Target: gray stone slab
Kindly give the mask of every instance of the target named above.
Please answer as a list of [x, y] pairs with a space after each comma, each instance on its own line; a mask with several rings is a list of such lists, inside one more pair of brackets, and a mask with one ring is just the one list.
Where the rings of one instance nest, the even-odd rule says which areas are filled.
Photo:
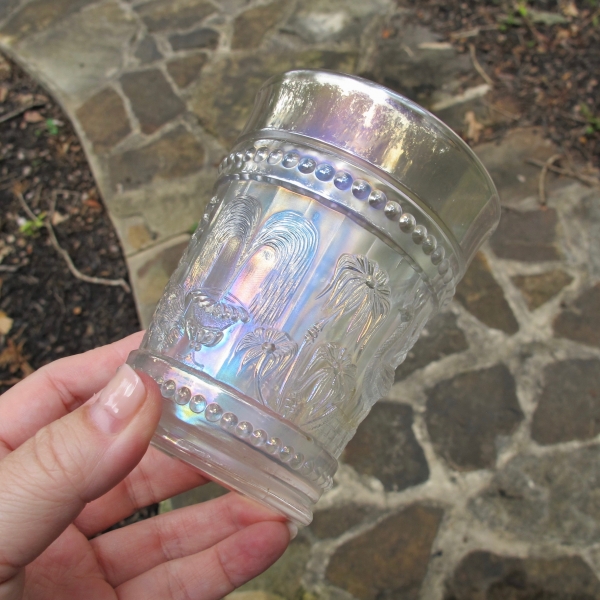
[[122, 75], [120, 81], [124, 93], [129, 99], [132, 110], [137, 118], [142, 132], [146, 134], [151, 134], [164, 125], [182, 113], [185, 109], [185, 104], [175, 93], [160, 69], [148, 69], [140, 71], [129, 72]]
[[557, 295], [565, 287], [570, 284], [573, 280], [572, 276], [559, 269], [553, 269], [543, 273], [531, 275], [518, 275], [511, 278], [512, 282], [519, 288], [525, 299], [530, 310], [535, 310]]
[[585, 440], [593, 438], [600, 433], [600, 360], [593, 359], [589, 360], [573, 360], [563, 361], [547, 366], [544, 371], [544, 383], [538, 399], [538, 404], [533, 416], [531, 427], [532, 438], [539, 443], [545, 445], [576, 440]]
[[57, 92], [68, 108], [77, 107], [94, 92], [102, 88], [109, 78], [120, 71], [124, 64], [123, 50], [137, 31], [138, 25], [134, 17], [114, 0], [90, 6], [55, 23], [50, 28], [41, 30], [37, 35], [25, 37], [18, 42], [7, 36], [0, 36], [0, 42], [11, 46], [34, 73], [40, 74], [43, 80], [52, 90]]
[[218, 45], [219, 39], [219, 33], [213, 29], [209, 28], [201, 28], [183, 33], [176, 33], [169, 36], [169, 43], [174, 51], [197, 49], [213, 49]]
[[114, 190], [136, 188], [156, 180], [172, 180], [190, 175], [201, 170], [204, 165], [204, 148], [194, 135], [181, 125], [166, 133], [160, 138], [144, 146], [113, 155], [109, 162], [109, 169], [110, 177]]
[[494, 277], [486, 257], [480, 252], [474, 258], [465, 275], [456, 290], [456, 300], [462, 304], [476, 318], [489, 327], [503, 331], [508, 334], [515, 334], [519, 328], [518, 323], [505, 297], [502, 289]]
[[[2, 27], [0, 34], [13, 41], [47, 30], [70, 15], [76, 13], [83, 8], [98, 0], [33, 0], [14, 13]], [[0, 7], [0, 19], [4, 17], [17, 6], [18, 2], [1, 2]]]
[[415, 345], [408, 353], [404, 362], [395, 371], [395, 382], [401, 381], [415, 371], [447, 356], [466, 350], [469, 346], [462, 330], [458, 327], [456, 315], [446, 311], [436, 316], [427, 323]]
[[168, 73], [175, 83], [181, 89], [186, 88], [197, 79], [208, 58], [205, 54], [196, 54], [172, 59], [166, 65]]
[[326, 576], [329, 581], [361, 600], [376, 600], [380, 598], [401, 598], [409, 600], [417, 600], [422, 582], [425, 576], [430, 553], [443, 513], [442, 509], [421, 505], [412, 505], [399, 513], [386, 518], [372, 529], [341, 545], [333, 554], [327, 568]]
[[515, 538], [543, 543], [553, 543], [573, 545], [583, 545], [596, 544], [600, 538], [600, 504], [596, 500], [600, 483], [600, 447], [596, 445], [567, 452], [558, 451], [539, 456], [528, 454], [516, 456], [495, 475], [490, 486], [469, 503], [469, 507], [474, 517], [491, 530], [501, 535], [508, 534]]
[[446, 588], [445, 600], [505, 599], [524, 600], [561, 600], [590, 599], [600, 597], [600, 582], [587, 563], [580, 556], [566, 556], [552, 559], [522, 558], [498, 555], [483, 551], [471, 553], [462, 560]]
[[85, 134], [97, 152], [104, 152], [109, 150], [131, 133], [131, 126], [121, 97], [113, 88], [107, 87], [98, 92], [86, 101], [75, 113]]
[[557, 316], [554, 322], [554, 329], [555, 335], [573, 340], [591, 346], [600, 347], [600, 284], [596, 284], [595, 286], [585, 291], [577, 298], [573, 302], [566, 306], [564, 311]]
[[206, 169], [190, 176], [153, 182], [139, 189], [126, 192], [113, 196], [110, 203], [110, 211], [114, 216], [116, 225], [127, 257], [154, 244], [177, 235], [194, 231], [204, 213], [206, 205], [210, 199], [213, 186], [216, 179], [215, 169]]
[[141, 65], [146, 65], [161, 59], [162, 55], [159, 50], [155, 40], [152, 36], [146, 34], [139, 43], [135, 51], [134, 55], [139, 60]]
[[500, 364], [493, 367], [460, 374], [449, 380], [442, 381], [427, 392], [426, 421], [428, 431], [435, 449], [453, 467], [460, 470], [469, 470], [491, 468], [495, 465], [498, 436], [508, 436], [513, 432], [524, 417], [516, 395], [515, 380], [505, 365]]
[[10, 16], [13, 11], [20, 5], [20, 0], [5, 0], [0, 3], [0, 20], [3, 20]]
[[310, 526], [310, 531], [316, 535], [319, 539], [336, 538], [347, 531], [364, 521], [367, 516], [376, 512], [370, 507], [358, 504], [349, 504], [338, 506], [323, 510], [317, 511]]
[[399, 491], [424, 482], [429, 478], [429, 469], [424, 453], [412, 431], [413, 419], [413, 411], [410, 406], [385, 402], [378, 402], [358, 429], [354, 437], [347, 446], [342, 456], [342, 461], [354, 467], [357, 472], [379, 479], [387, 491]]
[[440, 36], [419, 24], [410, 11], [401, 11], [385, 22], [386, 35], [377, 36], [374, 40], [375, 47], [370, 54], [368, 72], [370, 78], [416, 101], [443, 118], [451, 127], [461, 132], [465, 127], [464, 117], [467, 111], [474, 111], [479, 120], [489, 120], [489, 110], [481, 99], [489, 90], [489, 86], [482, 87], [475, 85], [473, 90], [465, 91], [457, 83], [468, 76], [472, 78], [475, 74], [470, 57], [466, 54], [459, 54], [452, 44], [442, 40]]
[[254, 49], [259, 47], [265, 35], [277, 25], [288, 11], [289, 7], [288, 3], [275, 1], [268, 4], [255, 7], [248, 10], [236, 17], [233, 24], [233, 32], [231, 46], [233, 50], [246, 49]]
[[[502, 203], [507, 206], [518, 206], [526, 198], [538, 195], [538, 187], [540, 168], [526, 161], [530, 160], [545, 161], [557, 152], [556, 146], [549, 140], [544, 138], [542, 131], [538, 128], [523, 128], [509, 131], [505, 138], [499, 141], [482, 144], [476, 147], [475, 151], [490, 173], [498, 189]], [[556, 185], [564, 181], [549, 172], [547, 181], [548, 189], [556, 189]]]
[[152, 0], [135, 6], [135, 9], [141, 17], [150, 32], [160, 32], [175, 29], [186, 29], [210, 15], [216, 12], [216, 7], [207, 0], [172, 0], [168, 1], [160, 0]]
[[495, 254], [500, 258], [530, 262], [554, 261], [560, 258], [556, 245], [556, 237], [557, 215], [555, 210], [550, 208], [544, 208], [539, 210], [527, 211], [520, 211], [503, 209], [499, 226], [490, 241], [490, 245]]
[[220, 141], [225, 148], [230, 148], [241, 131], [251, 111], [256, 93], [261, 85], [271, 76], [293, 68], [326, 68], [348, 72], [354, 72], [357, 56], [352, 52], [309, 50], [301, 52], [255, 52], [251, 54], [226, 56], [213, 61], [202, 70], [199, 80], [191, 89], [190, 107], [198, 116], [203, 127]]

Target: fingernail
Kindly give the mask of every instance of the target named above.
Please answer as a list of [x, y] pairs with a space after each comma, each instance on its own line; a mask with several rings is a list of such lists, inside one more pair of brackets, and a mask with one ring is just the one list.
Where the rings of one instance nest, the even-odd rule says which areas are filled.
[[298, 526], [293, 523], [288, 521], [287, 523], [286, 521], [286, 525], [289, 531], [290, 537], [290, 541], [294, 539], [297, 536], [298, 532]]
[[125, 364], [119, 367], [116, 374], [90, 406], [90, 417], [102, 432], [114, 434], [124, 428], [140, 407], [146, 396], [146, 392], [143, 382], [131, 367]]

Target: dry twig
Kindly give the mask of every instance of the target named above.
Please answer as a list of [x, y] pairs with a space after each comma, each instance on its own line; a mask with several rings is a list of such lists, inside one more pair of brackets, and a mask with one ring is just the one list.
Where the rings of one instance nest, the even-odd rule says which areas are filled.
[[[49, 234], [51, 242], [56, 251], [62, 256], [73, 276], [88, 283], [110, 286], [121, 286], [127, 293], [131, 293], [131, 289], [125, 280], [121, 278], [117, 279], [109, 279], [89, 276], [80, 272], [74, 264], [68, 252], [61, 247], [56, 237], [52, 224], [52, 218], [56, 207], [57, 194], [53, 192], [51, 207], [48, 217], [44, 220], [44, 224]], [[21, 192], [15, 190], [15, 193], [23, 209], [31, 220], [37, 220], [36, 216], [31, 210], [27, 204]]]
[[455, 40], [463, 39], [473, 37], [475, 37], [480, 34], [481, 31], [497, 30], [498, 25], [488, 25], [486, 26], [478, 26], [471, 29], [458, 31], [450, 34], [450, 39], [454, 41]]
[[[551, 164], [545, 168], [549, 171], [575, 179], [576, 179], [591, 187], [600, 187], [600, 178], [583, 174], [572, 170], [554, 166]], [[534, 159], [525, 159], [525, 162], [541, 168], [544, 168], [547, 162], [541, 161]]]
[[6, 114], [7, 115], [0, 116], [0, 124], [19, 116], [24, 113], [31, 109], [40, 107], [46, 105], [46, 102], [40, 102], [36, 102], [30, 103], [24, 106], [14, 110]]
[[494, 87], [494, 83], [490, 76], [487, 74], [479, 62], [477, 58], [474, 44], [469, 44], [469, 49], [474, 68], [490, 87]]
[[532, 35], [535, 39], [537, 43], [542, 45], [546, 45], [548, 40], [544, 35], [537, 30], [533, 22], [529, 17], [527, 13], [519, 10], [520, 17], [527, 27]]
[[588, 123], [587, 119], [583, 118], [584, 117], [578, 115], [574, 115], [570, 113], [565, 111], [561, 111], [561, 115], [567, 118], [576, 122], [584, 124], [588, 124]]
[[539, 178], [538, 188], [539, 192], [539, 201], [541, 206], [546, 206], [547, 202], [545, 186], [545, 182], [548, 170], [558, 159], [562, 157], [562, 154], [554, 154], [547, 159], [544, 163], [541, 170]]
[[30, 208], [26, 202], [21, 192], [20, 191], [16, 191], [14, 192], [20, 203], [23, 209], [27, 215], [29, 219], [34, 221], [37, 220], [37, 217]]
[[15, 272], [24, 265], [20, 264], [21, 265], [0, 265], [0, 272], [4, 272], [13, 273]]
[[450, 39], [452, 40], [463, 39], [472, 37], [476, 37], [480, 32], [480, 28], [476, 27], [468, 30], [464, 30], [452, 33], [450, 33]]

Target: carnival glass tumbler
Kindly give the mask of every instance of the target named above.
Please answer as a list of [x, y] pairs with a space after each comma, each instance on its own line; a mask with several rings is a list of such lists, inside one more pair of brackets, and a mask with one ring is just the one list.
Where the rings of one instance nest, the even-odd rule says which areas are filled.
[[376, 400], [387, 393], [393, 382], [395, 368], [403, 360], [429, 318], [448, 303], [473, 254], [498, 223], [500, 210], [496, 189], [484, 167], [465, 143], [437, 118], [404, 97], [365, 80], [327, 71], [292, 71], [269, 80], [258, 93], [253, 113], [230, 155], [223, 159], [209, 208], [165, 290], [139, 350], [131, 354], [128, 363], [157, 380], [165, 400], [162, 418], [152, 443], [158, 448], [191, 464], [222, 484], [263, 502], [299, 524], [309, 524], [313, 505], [331, 484], [339, 456]]

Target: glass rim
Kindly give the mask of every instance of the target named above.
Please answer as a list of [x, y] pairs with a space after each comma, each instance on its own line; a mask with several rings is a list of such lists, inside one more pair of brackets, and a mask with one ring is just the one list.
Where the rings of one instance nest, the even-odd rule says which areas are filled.
[[440, 119], [415, 102], [385, 87], [358, 76], [318, 69], [299, 69], [275, 75], [265, 82], [258, 91], [253, 110], [238, 140], [287, 136], [308, 141], [352, 159], [371, 169], [374, 175], [391, 183], [453, 238], [463, 273], [479, 247], [495, 228], [500, 218], [500, 197], [491, 176], [477, 155], [462, 138]]
[[409, 98], [382, 85], [357, 75], [338, 72], [326, 69], [296, 69], [273, 75], [259, 87], [258, 93], [277, 84], [294, 79], [298, 80], [306, 76], [311, 76], [323, 79], [323, 83], [328, 83], [336, 80], [353, 81], [357, 85], [350, 91], [364, 93], [375, 101], [385, 98], [396, 102], [424, 119], [438, 131], [440, 135], [459, 147], [462, 152], [467, 155], [480, 170], [490, 188], [498, 194], [496, 186], [493, 180], [482, 161], [464, 139], [438, 117], [425, 108]]

